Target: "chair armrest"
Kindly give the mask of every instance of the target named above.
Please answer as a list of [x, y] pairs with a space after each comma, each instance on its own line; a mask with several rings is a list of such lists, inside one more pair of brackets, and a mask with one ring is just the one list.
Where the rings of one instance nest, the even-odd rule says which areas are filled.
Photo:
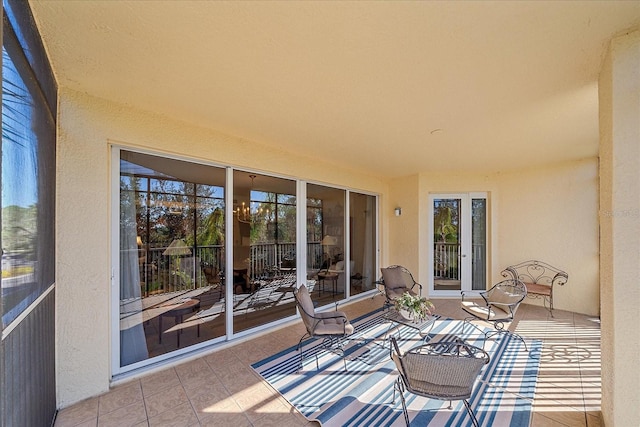
[[473, 293], [476, 297], [483, 295], [482, 294], [486, 292], [484, 291], [473, 290], [469, 291], [461, 291], [461, 293], [462, 297], [469, 296], [471, 297]]
[[552, 286], [557, 284], [558, 285], [563, 286], [568, 280], [568, 274], [562, 271], [556, 274], [553, 278], [551, 282]]
[[414, 282], [413, 286], [409, 289], [413, 290], [416, 286], [417, 284], [418, 288], [419, 286], [420, 292], [417, 293], [420, 295], [422, 295], [422, 290], [423, 288], [421, 284], [417, 282]]

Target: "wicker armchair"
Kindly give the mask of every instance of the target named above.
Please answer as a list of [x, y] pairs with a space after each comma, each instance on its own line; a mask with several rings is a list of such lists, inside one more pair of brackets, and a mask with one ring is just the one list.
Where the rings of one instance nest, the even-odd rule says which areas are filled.
[[404, 390], [417, 395], [438, 400], [449, 401], [449, 409], [452, 409], [451, 400], [462, 400], [474, 426], [478, 427], [478, 422], [468, 400], [471, 395], [475, 381], [483, 366], [489, 362], [490, 357], [484, 350], [467, 344], [460, 339], [450, 342], [431, 343], [412, 348], [402, 356], [395, 338], [391, 336], [392, 348], [391, 357], [394, 362], [399, 373], [398, 377], [394, 384], [394, 391], [393, 398], [394, 404], [396, 391], [400, 393], [406, 425], [410, 425], [404, 394]]
[[[297, 349], [300, 353], [300, 368], [302, 368], [304, 350], [301, 346], [302, 342], [306, 337], [319, 338], [323, 338], [322, 347], [330, 351], [338, 354], [342, 356], [346, 371], [347, 369], [346, 362], [344, 359], [343, 342], [344, 338], [352, 334], [354, 329], [344, 313], [340, 311], [326, 312], [315, 312], [315, 308], [307, 287], [303, 285], [296, 289], [294, 293], [297, 305], [302, 319], [306, 328], [306, 332], [299, 341]], [[316, 353], [316, 364], [319, 369], [318, 358]]]
[[[481, 320], [493, 324], [495, 330], [485, 333], [485, 340], [496, 334], [508, 334], [522, 341], [527, 349], [526, 343], [521, 336], [505, 328], [505, 323], [509, 323], [513, 321], [518, 307], [525, 298], [527, 294], [527, 290], [523, 282], [509, 279], [496, 284], [489, 290], [482, 292], [462, 292], [461, 309], [471, 316], [465, 318], [463, 324], [463, 333], [464, 331], [464, 326], [472, 320]], [[482, 301], [469, 300], [469, 296], [473, 294], [474, 296], [481, 295]]]
[[421, 295], [422, 289], [422, 285], [415, 281], [410, 271], [405, 267], [398, 265], [393, 265], [386, 268], [381, 268], [382, 277], [377, 283], [383, 286], [386, 299], [384, 305], [386, 307], [393, 305], [394, 301], [402, 296], [406, 292], [407, 292], [413, 295]]

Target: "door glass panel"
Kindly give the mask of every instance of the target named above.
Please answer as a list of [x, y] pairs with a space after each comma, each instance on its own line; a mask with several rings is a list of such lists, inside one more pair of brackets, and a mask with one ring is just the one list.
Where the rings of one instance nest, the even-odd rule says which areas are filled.
[[345, 298], [345, 293], [347, 281], [347, 271], [344, 260], [345, 238], [345, 201], [346, 191], [314, 184], [307, 184], [307, 276], [307, 285], [314, 301], [320, 306]]
[[120, 331], [121, 367], [224, 335], [225, 329], [223, 279], [225, 226], [224, 207], [225, 175], [224, 169], [122, 150], [120, 164]]
[[460, 224], [462, 199], [450, 198], [437, 198], [433, 200], [434, 260], [434, 290], [441, 291], [461, 290], [461, 265], [460, 260], [461, 238], [461, 229]]
[[293, 294], [296, 282], [296, 181], [241, 171], [234, 171], [233, 244], [233, 287], [227, 292], [232, 292], [233, 302], [233, 331], [239, 332], [296, 314]]
[[373, 289], [374, 287], [376, 263], [376, 244], [375, 239], [376, 235], [375, 231], [376, 223], [376, 198], [373, 196], [350, 192], [349, 195], [350, 218], [349, 222], [350, 226], [350, 238], [349, 251], [351, 260], [349, 264], [350, 294], [353, 295]]
[[487, 272], [486, 267], [487, 263], [486, 256], [486, 243], [487, 238], [486, 225], [487, 221], [486, 216], [486, 199], [473, 199], [472, 200], [472, 290], [486, 290], [486, 280]]

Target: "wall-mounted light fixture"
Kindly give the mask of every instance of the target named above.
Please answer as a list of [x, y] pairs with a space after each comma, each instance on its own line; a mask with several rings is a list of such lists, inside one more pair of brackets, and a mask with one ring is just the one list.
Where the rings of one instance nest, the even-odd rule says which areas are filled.
[[400, 207], [396, 207], [394, 210], [395, 216], [401, 216], [402, 212], [401, 208]]

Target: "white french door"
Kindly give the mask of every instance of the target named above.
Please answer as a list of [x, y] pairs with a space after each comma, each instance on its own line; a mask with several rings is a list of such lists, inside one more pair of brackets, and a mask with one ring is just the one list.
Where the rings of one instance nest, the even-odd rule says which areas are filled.
[[429, 222], [428, 265], [432, 266], [429, 273], [429, 295], [438, 296], [460, 296], [460, 291], [475, 289], [486, 289], [487, 206], [485, 193], [456, 193], [452, 194], [429, 194]]

